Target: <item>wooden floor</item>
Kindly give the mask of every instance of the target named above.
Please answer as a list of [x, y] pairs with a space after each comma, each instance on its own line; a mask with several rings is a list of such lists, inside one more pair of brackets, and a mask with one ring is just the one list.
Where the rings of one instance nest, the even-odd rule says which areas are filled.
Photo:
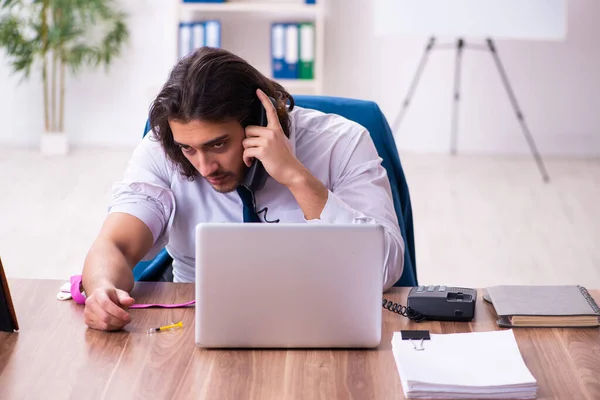
[[[526, 284], [553, 284], [576, 283], [600, 289], [600, 160], [545, 160], [552, 181], [548, 184], [542, 181], [535, 165], [530, 157], [514, 158], [402, 154], [401, 158], [409, 184], [413, 203], [419, 281], [423, 284], [439, 284], [481, 287], [501, 283]], [[77, 150], [65, 158], [43, 158], [36, 151], [0, 147], [0, 255], [9, 278], [64, 278], [81, 271], [85, 255], [103, 220], [112, 182], [121, 177], [131, 152], [127, 150]]]

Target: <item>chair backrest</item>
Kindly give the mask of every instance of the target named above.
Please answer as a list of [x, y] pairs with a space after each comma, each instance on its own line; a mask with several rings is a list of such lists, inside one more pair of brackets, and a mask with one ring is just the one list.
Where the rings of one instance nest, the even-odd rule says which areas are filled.
[[315, 109], [325, 113], [334, 113], [356, 122], [367, 129], [382, 160], [382, 165], [386, 170], [390, 183], [393, 197], [394, 205], [405, 246], [405, 257], [403, 274], [395, 286], [417, 286], [417, 278], [412, 209], [408, 185], [402, 168], [396, 145], [389, 125], [384, 115], [376, 103], [369, 101], [337, 97], [321, 96], [295, 95], [294, 99], [297, 105], [301, 107]]
[[[417, 278], [412, 210], [408, 185], [402, 168], [396, 145], [389, 125], [385, 117], [375, 102], [338, 97], [322, 96], [294, 95], [295, 104], [301, 107], [315, 109], [325, 113], [332, 113], [340, 115], [361, 125], [368, 130], [388, 175], [392, 191], [394, 206], [397, 216], [401, 232], [405, 242], [404, 267], [402, 276], [394, 286], [418, 286]], [[155, 267], [159, 263], [155, 262], [136, 266], [137, 271], [141, 271], [149, 265]], [[144, 136], [151, 129], [147, 121], [144, 131]], [[142, 281], [148, 273], [142, 272], [138, 273]], [[163, 251], [159, 256], [164, 264], [165, 255]], [[152, 272], [151, 276], [157, 276], [156, 272]]]

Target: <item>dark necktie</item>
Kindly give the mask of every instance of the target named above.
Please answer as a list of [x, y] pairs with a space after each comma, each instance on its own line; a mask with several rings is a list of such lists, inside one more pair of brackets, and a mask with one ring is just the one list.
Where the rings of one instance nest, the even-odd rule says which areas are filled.
[[251, 191], [244, 186], [238, 186], [237, 191], [242, 201], [243, 205], [243, 219], [245, 223], [251, 222], [249, 223], [262, 222], [258, 216], [255, 211], [253, 201], [253, 195]]

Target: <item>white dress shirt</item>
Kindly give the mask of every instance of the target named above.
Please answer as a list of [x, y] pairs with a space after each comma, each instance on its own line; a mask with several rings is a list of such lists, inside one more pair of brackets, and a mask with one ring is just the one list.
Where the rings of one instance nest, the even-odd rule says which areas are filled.
[[[401, 276], [404, 260], [404, 244], [394, 209], [388, 177], [368, 131], [360, 125], [337, 115], [323, 113], [315, 110], [296, 107], [290, 113], [290, 140], [293, 153], [298, 159], [328, 190], [328, 199], [319, 219], [306, 220], [302, 210], [289, 190], [270, 177], [262, 190], [256, 193], [256, 211], [268, 206], [267, 220], [272, 221], [278, 219], [282, 222], [338, 224], [381, 224], [385, 232], [385, 265], [383, 265], [384, 291], [391, 287]], [[201, 222], [243, 222], [242, 202], [236, 191], [224, 194], [215, 191], [205, 179], [199, 176], [192, 182], [181, 176], [174, 165], [167, 158], [159, 142], [151, 139], [155, 136], [150, 131], [134, 151], [122, 180], [113, 186], [113, 194], [108, 213], [125, 213], [135, 216], [148, 226], [154, 238], [154, 245], [144, 259], [152, 259], [164, 246], [173, 258], [174, 282], [193, 282], [195, 278], [195, 226]], [[259, 216], [264, 220], [264, 213]]]

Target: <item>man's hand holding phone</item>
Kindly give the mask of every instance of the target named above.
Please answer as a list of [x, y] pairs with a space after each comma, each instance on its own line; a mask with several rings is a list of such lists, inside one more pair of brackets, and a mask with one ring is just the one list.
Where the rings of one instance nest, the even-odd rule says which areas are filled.
[[328, 189], [295, 157], [289, 140], [284, 133], [279, 120], [276, 109], [267, 95], [258, 88], [257, 95], [266, 111], [267, 121], [267, 127], [251, 126], [246, 127], [246, 138], [243, 142], [244, 149], [243, 158], [246, 165], [250, 167], [254, 158], [261, 161], [267, 173], [275, 180], [289, 189], [296, 199], [303, 212], [306, 219], [310, 220], [319, 218], [328, 200]]
[[267, 95], [258, 88], [257, 95], [266, 111], [267, 121], [267, 126], [263, 127], [254, 125], [249, 125], [246, 129], [246, 138], [243, 142], [244, 149], [243, 158], [246, 165], [250, 167], [255, 158], [261, 161], [268, 174], [274, 179], [283, 185], [288, 186], [292, 185], [300, 175], [306, 173], [306, 169], [298, 159], [293, 154], [291, 145], [289, 140], [285, 135], [278, 118], [276, 109]]

